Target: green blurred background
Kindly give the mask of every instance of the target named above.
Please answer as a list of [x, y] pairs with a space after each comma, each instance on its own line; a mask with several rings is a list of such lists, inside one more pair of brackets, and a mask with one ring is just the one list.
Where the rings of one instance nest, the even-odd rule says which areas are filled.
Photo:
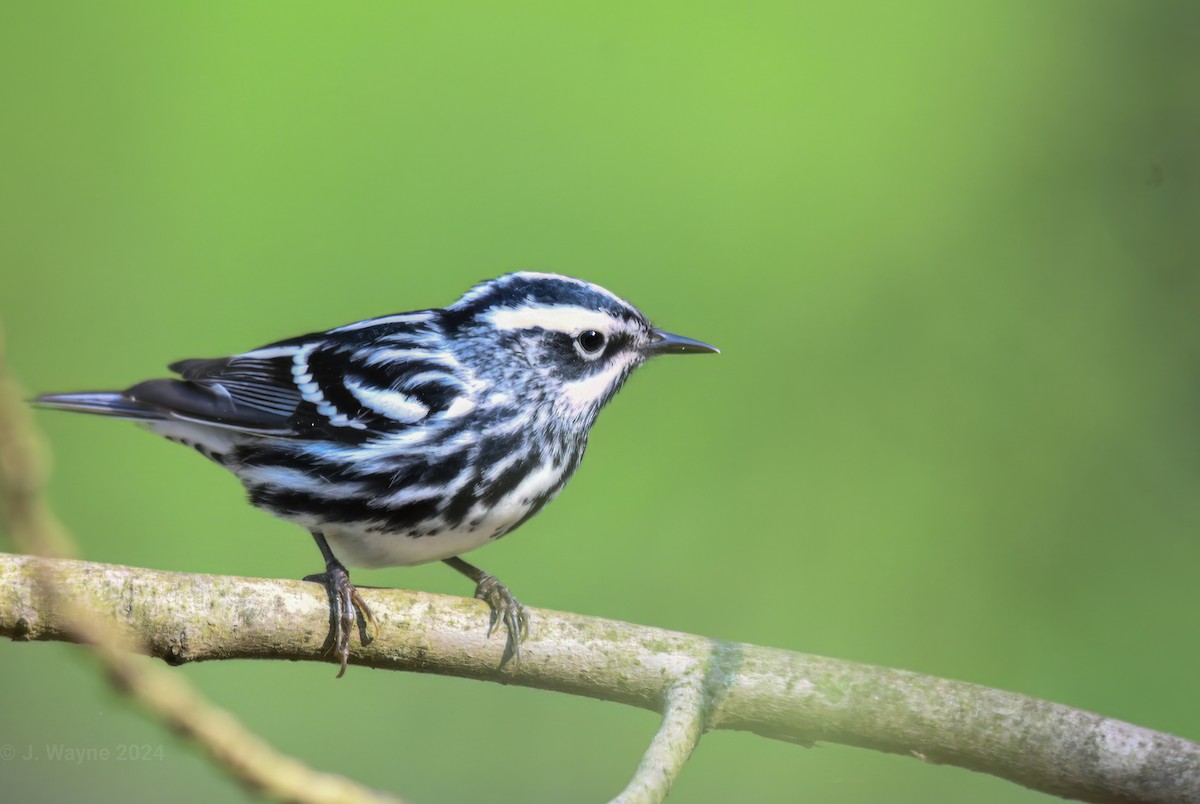
[[[1029, 693], [1200, 740], [1200, 539], [1200, 277], [1200, 62], [1196, 3], [1017, 0], [908, 3], [585, 3], [329, 4], [4, 3], [0, 8], [0, 272], [0, 309], [14, 365], [31, 392], [123, 387], [182, 357], [218, 355], [367, 316], [449, 303], [475, 281], [515, 269], [554, 270], [598, 282], [635, 302], [667, 328], [720, 345], [720, 358], [659, 361], [640, 372], [600, 419], [582, 470], [560, 499], [515, 535], [472, 556], [531, 604], [910, 669]], [[324, 768], [428, 802], [602, 800], [622, 788], [656, 726], [655, 715], [615, 705], [475, 682], [353, 669], [339, 682], [327, 664], [216, 663], [177, 670], [279, 747]], [[237, 482], [193, 454], [118, 422], [39, 413], [56, 455], [52, 499], [89, 559], [176, 570], [296, 578], [321, 569], [308, 535], [245, 505]], [[81, 652], [65, 645], [1, 643], [0, 744], [164, 747], [161, 761], [0, 764], [6, 798], [44, 802], [95, 795], [199, 801], [245, 796], [194, 752], [116, 698]], [[707, 735], [676, 788], [673, 801], [1032, 802], [1049, 798], [979, 774], [838, 746], [806, 750], [741, 733]], [[468, 582], [441, 566], [354, 573], [360, 583], [470, 594]]]

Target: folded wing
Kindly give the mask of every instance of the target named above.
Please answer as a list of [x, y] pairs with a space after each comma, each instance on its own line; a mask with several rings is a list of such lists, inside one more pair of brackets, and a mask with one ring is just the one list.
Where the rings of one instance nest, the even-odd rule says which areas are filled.
[[120, 392], [48, 395], [37, 400], [45, 406], [145, 420], [168, 419], [187, 421], [266, 436], [361, 441], [374, 435], [420, 425], [471, 393], [470, 383], [462, 376], [463, 368], [444, 348], [427, 315], [407, 322], [403, 316], [392, 316], [373, 325], [369, 322], [266, 346], [246, 353], [220, 358], [183, 360], [170, 366], [180, 377], [148, 380]]

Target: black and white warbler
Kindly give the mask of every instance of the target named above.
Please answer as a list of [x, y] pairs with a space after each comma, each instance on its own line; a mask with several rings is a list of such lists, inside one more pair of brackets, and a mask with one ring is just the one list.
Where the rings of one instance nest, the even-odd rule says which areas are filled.
[[185, 360], [170, 366], [181, 378], [148, 380], [119, 392], [50, 394], [36, 398], [41, 406], [131, 419], [169, 439], [190, 446], [242, 479], [253, 504], [310, 530], [326, 562], [323, 577], [333, 604], [331, 642], [345, 672], [356, 608], [374, 629], [372, 614], [353, 586], [343, 563], [366, 567], [412, 565], [441, 560], [477, 583], [476, 595], [492, 608], [489, 636], [501, 621], [508, 631], [505, 658], [517, 656], [528, 625], [522, 606], [496, 578], [458, 557], [513, 531], [559, 492], [581, 461], [591, 425], [632, 371], [653, 355], [716, 352], [713, 346], [657, 330], [637, 308], [597, 285], [560, 275], [522, 272], [481, 283], [449, 307], [385, 316], [279, 342], [229, 357]]

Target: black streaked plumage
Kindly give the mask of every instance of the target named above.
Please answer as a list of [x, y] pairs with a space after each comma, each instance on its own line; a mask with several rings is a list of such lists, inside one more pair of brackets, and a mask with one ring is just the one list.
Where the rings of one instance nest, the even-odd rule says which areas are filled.
[[148, 380], [123, 391], [44, 395], [36, 401], [43, 406], [132, 419], [167, 438], [192, 447], [240, 477], [253, 504], [310, 529], [326, 561], [325, 581], [333, 601], [332, 643], [345, 670], [356, 608], [373, 627], [370, 611], [351, 584], [343, 562], [360, 566], [412, 565], [441, 559], [476, 582], [476, 594], [493, 608], [490, 632], [502, 621], [509, 633], [505, 657], [517, 656], [526, 625], [523, 608], [499, 581], [457, 557], [517, 528], [559, 492], [578, 465], [597, 414], [637, 366], [655, 354], [717, 351], [713, 347], [656, 330], [638, 309], [595, 284], [552, 274], [517, 273], [479, 284], [450, 307], [386, 316], [282, 341], [230, 357], [184, 360], [170, 365], [178, 378]]

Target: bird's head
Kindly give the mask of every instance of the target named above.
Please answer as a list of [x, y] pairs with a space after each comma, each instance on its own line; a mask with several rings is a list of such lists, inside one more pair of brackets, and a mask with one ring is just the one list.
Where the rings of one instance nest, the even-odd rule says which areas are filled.
[[503, 276], [477, 285], [446, 311], [459, 336], [459, 359], [518, 402], [551, 404], [557, 416], [588, 428], [604, 404], [618, 391], [631, 372], [649, 358], [661, 354], [717, 353], [716, 347], [657, 329], [639, 309], [598, 285], [555, 274], [523, 272]]

